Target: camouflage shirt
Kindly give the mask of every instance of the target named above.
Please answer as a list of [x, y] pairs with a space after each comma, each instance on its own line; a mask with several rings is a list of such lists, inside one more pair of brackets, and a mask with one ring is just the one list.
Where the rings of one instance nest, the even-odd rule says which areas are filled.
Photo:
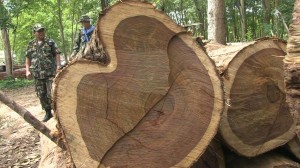
[[29, 42], [25, 55], [25, 56], [31, 60], [30, 70], [34, 78], [43, 79], [51, 77], [54, 77], [56, 72], [56, 55], [61, 53], [59, 49], [58, 49], [57, 45], [53, 40], [49, 39], [45, 39], [40, 45], [37, 40], [33, 40]]

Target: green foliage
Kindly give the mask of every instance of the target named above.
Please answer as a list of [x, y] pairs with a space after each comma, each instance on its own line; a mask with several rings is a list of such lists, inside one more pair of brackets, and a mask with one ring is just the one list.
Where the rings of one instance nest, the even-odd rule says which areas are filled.
[[0, 89], [13, 89], [20, 88], [28, 86], [34, 85], [34, 80], [21, 79], [15, 78], [16, 79], [12, 78], [7, 78], [3, 80], [0, 80]]
[[[17, 62], [23, 64], [25, 59], [24, 54], [27, 45], [30, 40], [34, 38], [32, 28], [35, 23], [43, 23], [46, 27], [46, 35], [57, 43], [60, 49], [63, 49], [58, 14], [58, 5], [57, 0], [5, 0], [3, 5], [0, 2], [0, 27], [4, 26], [9, 29], [11, 47], [17, 57]], [[284, 19], [289, 26], [291, 20], [294, 0], [287, 0], [283, 1], [273, 0], [269, 0], [271, 16], [269, 23], [264, 23], [265, 12], [262, 7], [262, 0], [253, 0], [251, 1], [246, 1], [246, 28], [247, 26], [246, 38], [250, 41], [268, 35], [273, 35], [282, 38], [287, 38], [287, 33], [283, 25], [281, 20], [274, 15], [274, 10], [276, 9], [281, 12]], [[194, 36], [207, 36], [207, 0], [149, 0], [149, 2], [155, 3], [158, 9], [162, 10], [174, 20], [177, 24], [184, 26], [189, 26], [189, 30], [193, 30]], [[74, 39], [80, 30], [81, 26], [78, 22], [81, 15], [88, 14], [92, 19], [92, 24], [96, 24], [100, 12], [102, 12], [100, 0], [61, 0], [60, 8], [62, 12], [62, 21], [64, 29], [65, 46], [67, 55], [72, 52]], [[241, 17], [237, 8], [239, 0], [225, 0], [226, 8], [227, 40], [228, 42], [241, 40]], [[117, 0], [108, 0], [110, 6], [119, 1]], [[3, 49], [1, 40], [0, 45], [0, 49]]]

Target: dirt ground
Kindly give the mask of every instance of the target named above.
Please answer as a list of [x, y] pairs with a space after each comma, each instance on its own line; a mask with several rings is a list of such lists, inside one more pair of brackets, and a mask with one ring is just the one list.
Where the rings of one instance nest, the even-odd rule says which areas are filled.
[[[18, 114], [5, 105], [0, 101], [0, 168], [37, 168], [40, 160], [40, 140], [39, 133]], [[42, 120], [44, 115], [44, 113], [36, 96], [33, 85], [25, 88], [10, 90], [2, 90], [4, 93], [19, 104], [23, 106], [37, 118], [37, 119]]]

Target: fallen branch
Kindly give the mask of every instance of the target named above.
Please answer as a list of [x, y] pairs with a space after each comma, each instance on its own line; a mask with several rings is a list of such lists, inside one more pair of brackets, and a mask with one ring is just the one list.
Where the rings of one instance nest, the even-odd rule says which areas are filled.
[[48, 128], [31, 114], [30, 112], [25, 109], [25, 108], [18, 104], [7, 96], [1, 91], [0, 92], [0, 101], [2, 102], [10, 108], [21, 116], [24, 120], [30, 124], [37, 130], [43, 134], [56, 144], [61, 148], [64, 149], [64, 146], [61, 144], [57, 142], [57, 138], [50, 135], [50, 129]]

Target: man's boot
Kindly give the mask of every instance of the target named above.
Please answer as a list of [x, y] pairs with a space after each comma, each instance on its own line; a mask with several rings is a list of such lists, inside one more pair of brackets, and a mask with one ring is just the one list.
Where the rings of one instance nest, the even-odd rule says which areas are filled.
[[51, 108], [50, 110], [46, 110], [45, 109], [46, 113], [43, 120], [41, 121], [46, 122], [49, 120], [49, 119], [53, 117], [51, 112]]

